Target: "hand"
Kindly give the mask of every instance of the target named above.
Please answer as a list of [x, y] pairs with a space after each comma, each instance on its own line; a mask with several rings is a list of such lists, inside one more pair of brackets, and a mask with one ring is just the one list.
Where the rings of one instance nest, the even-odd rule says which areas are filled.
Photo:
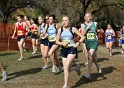
[[10, 37], [13, 39], [14, 39], [14, 36]]
[[49, 37], [48, 36], [47, 32], [46, 34], [43, 34], [44, 39], [45, 38]]
[[68, 45], [68, 43], [66, 42], [62, 42], [62, 43], [64, 47]]

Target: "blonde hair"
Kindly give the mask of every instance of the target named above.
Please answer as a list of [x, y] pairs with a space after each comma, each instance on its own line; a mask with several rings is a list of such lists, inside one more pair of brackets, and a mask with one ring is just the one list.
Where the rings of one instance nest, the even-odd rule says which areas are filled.
[[85, 15], [85, 17], [88, 13], [92, 18], [92, 14], [89, 12], [88, 11]]
[[70, 20], [71, 20], [69, 16], [65, 15], [61, 18], [66, 17]]
[[62, 22], [60, 22], [58, 23], [56, 29], [57, 27], [57, 30], [63, 26]]

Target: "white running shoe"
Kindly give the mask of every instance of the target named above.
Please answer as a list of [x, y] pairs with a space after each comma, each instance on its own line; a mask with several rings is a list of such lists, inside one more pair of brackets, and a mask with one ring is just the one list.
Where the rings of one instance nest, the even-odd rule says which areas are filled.
[[4, 71], [2, 75], [3, 76], [2, 81], [3, 82], [7, 81], [7, 73], [8, 75], [7, 71]]
[[123, 50], [121, 48], [121, 52], [123, 55]]
[[86, 62], [85, 65], [88, 65], [88, 62]]
[[100, 67], [100, 64], [98, 64], [98, 73], [102, 73], [102, 71]]
[[111, 56], [112, 56], [112, 54], [108, 55]]
[[90, 77], [91, 79], [90, 74], [86, 74], [82, 76], [85, 78], [90, 79]]
[[64, 85], [63, 88], [67, 88], [69, 87]]
[[36, 53], [35, 49], [32, 53], [32, 54], [36, 54]]
[[57, 72], [57, 68], [55, 64], [52, 68], [52, 72], [54, 73]]
[[42, 70], [49, 68], [47, 67], [49, 66], [46, 66], [42, 67]]
[[22, 57], [21, 56], [18, 60], [19, 61], [21, 61], [25, 58]]

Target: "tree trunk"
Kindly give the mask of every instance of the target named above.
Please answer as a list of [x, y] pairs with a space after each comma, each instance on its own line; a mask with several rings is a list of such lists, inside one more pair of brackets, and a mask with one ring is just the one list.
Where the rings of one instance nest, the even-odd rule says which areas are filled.
[[7, 23], [8, 18], [8, 14], [6, 12], [3, 17], [2, 23]]

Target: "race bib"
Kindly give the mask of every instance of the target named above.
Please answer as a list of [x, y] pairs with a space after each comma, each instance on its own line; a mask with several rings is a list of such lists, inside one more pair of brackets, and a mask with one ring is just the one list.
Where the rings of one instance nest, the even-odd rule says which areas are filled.
[[18, 31], [17, 33], [18, 35], [22, 35], [22, 31]]
[[87, 33], [87, 39], [94, 39], [94, 33]]
[[62, 42], [68, 43], [67, 44], [65, 47], [66, 48], [70, 47], [70, 40], [63, 40]]
[[43, 34], [40, 34], [40, 38], [43, 39], [44, 39]]
[[48, 40], [51, 42], [55, 41], [55, 37], [54, 36], [50, 36], [49, 35]]
[[109, 36], [106, 38], [110, 39], [113, 37]]

